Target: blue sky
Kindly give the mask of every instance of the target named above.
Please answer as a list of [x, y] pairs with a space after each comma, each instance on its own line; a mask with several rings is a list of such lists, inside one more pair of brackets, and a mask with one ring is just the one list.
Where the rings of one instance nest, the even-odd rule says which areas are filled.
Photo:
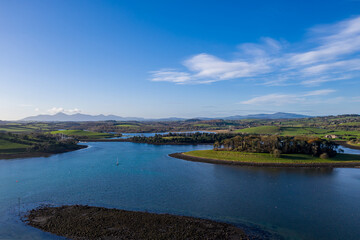
[[19, 119], [30, 115], [64, 113], [111, 114], [151, 118], [170, 117], [217, 117], [258, 113], [289, 112], [313, 115], [360, 113], [360, 1], [351, 0], [335, 1], [138, 1], [80, 1], [76, 0], [50, 1], [4, 1], [0, 2], [0, 119], [6, 120]]

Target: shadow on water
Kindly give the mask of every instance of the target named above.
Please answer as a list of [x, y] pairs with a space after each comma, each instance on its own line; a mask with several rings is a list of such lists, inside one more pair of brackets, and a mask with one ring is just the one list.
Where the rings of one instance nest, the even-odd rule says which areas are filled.
[[232, 166], [230, 167], [241, 171], [248, 172], [251, 174], [262, 173], [273, 175], [278, 175], [286, 173], [288, 174], [297, 175], [319, 176], [331, 175], [334, 174], [334, 168], [330, 167], [308, 168], [310, 167], [295, 167], [291, 168], [287, 167], [261, 167], [241, 166]]

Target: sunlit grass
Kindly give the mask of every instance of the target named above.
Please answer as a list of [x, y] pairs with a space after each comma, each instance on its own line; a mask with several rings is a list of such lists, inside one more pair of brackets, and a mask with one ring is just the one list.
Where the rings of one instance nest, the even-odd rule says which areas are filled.
[[303, 154], [282, 154], [281, 157], [274, 157], [268, 153], [251, 153], [231, 151], [225, 151], [203, 150], [197, 150], [184, 153], [184, 155], [211, 159], [231, 161], [247, 162], [264, 163], [333, 163], [356, 162], [360, 162], [360, 155], [344, 154], [338, 154], [336, 157], [328, 159], [323, 159], [309, 155]]

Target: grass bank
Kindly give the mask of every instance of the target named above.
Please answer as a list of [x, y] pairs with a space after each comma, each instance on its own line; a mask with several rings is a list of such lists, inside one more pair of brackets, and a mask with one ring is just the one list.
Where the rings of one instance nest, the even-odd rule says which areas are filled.
[[199, 150], [182, 153], [170, 154], [170, 156], [186, 160], [204, 162], [224, 164], [246, 165], [253, 166], [267, 166], [282, 167], [280, 166], [289, 167], [355, 167], [360, 166], [360, 155], [344, 154], [338, 154], [336, 157], [328, 159], [323, 159], [304, 154], [284, 154], [280, 157], [275, 157], [267, 153], [250, 153], [230, 151]]

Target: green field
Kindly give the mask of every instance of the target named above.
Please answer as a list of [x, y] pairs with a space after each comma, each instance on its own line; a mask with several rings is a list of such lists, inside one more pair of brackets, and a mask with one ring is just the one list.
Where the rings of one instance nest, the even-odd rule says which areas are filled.
[[203, 150], [197, 150], [184, 153], [185, 155], [204, 158], [211, 159], [231, 161], [245, 162], [264, 163], [329, 163], [360, 162], [360, 155], [344, 154], [338, 154], [336, 157], [328, 159], [323, 159], [309, 155], [301, 154], [284, 154], [279, 158], [274, 157], [267, 153], [250, 153], [230, 151], [225, 151]]
[[334, 131], [319, 128], [305, 127], [290, 127], [268, 126], [258, 126], [260, 127], [255, 127], [237, 130], [235, 132], [241, 133], [258, 134], [276, 134], [284, 136], [309, 135], [311, 135], [318, 136], [316, 135], [334, 134]]
[[0, 139], [0, 153], [3, 154], [9, 154], [14, 153], [21, 152], [25, 151], [28, 146], [29, 148], [29, 145], [16, 143], [4, 139]]
[[360, 136], [360, 132], [358, 131], [331, 130], [321, 128], [307, 127], [290, 127], [268, 126], [260, 126], [258, 127], [254, 127], [237, 130], [234, 132], [238, 133], [261, 134], [277, 134], [283, 136], [296, 136], [305, 135], [310, 136], [323, 137], [328, 134], [335, 135], [347, 138], [350, 137], [358, 137]]
[[194, 127], [211, 127], [211, 125], [209, 124], [193, 124]]
[[279, 134], [280, 132], [280, 127], [274, 126], [260, 126], [258, 127], [254, 127], [237, 130], [234, 132], [238, 133], [242, 133], [257, 134]]
[[6, 123], [8, 124], [0, 125], [0, 132], [22, 133], [32, 132], [38, 130], [36, 131], [43, 130], [48, 130], [48, 124], [42, 123], [23, 124], [17, 123]]
[[0, 131], [7, 132], [17, 133], [24, 132], [33, 131], [30, 129], [20, 127], [12, 126], [2, 126], [1, 128], [0, 126]]
[[171, 140], [174, 139], [180, 139], [183, 137], [179, 136], [166, 136], [161, 138]]
[[63, 134], [69, 136], [85, 137], [94, 138], [106, 138], [114, 136], [112, 135], [114, 134], [102, 133], [95, 132], [80, 130], [59, 130], [57, 131], [53, 131], [49, 133], [54, 134]]
[[115, 126], [117, 126], [117, 127], [132, 128], [138, 128], [140, 127], [136, 125], [126, 124], [120, 124]]
[[354, 146], [359, 147], [360, 147], [360, 143], [348, 142], [346, 143], [352, 145]]
[[360, 122], [349, 122], [347, 123], [343, 123], [339, 125], [343, 126], [360, 126]]

